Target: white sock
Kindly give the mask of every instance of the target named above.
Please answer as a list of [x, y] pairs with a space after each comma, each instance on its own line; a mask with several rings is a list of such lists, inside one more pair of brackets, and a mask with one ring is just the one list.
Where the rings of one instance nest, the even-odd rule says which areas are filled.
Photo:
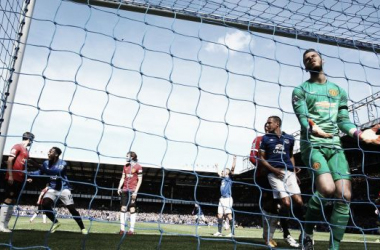
[[37, 216], [37, 213], [34, 213], [31, 219], [30, 220], [31, 223]]
[[270, 239], [273, 239], [273, 236], [275, 232], [277, 223], [278, 221], [276, 217], [271, 217], [269, 220], [270, 231], [269, 235]]
[[1, 205], [0, 214], [0, 228], [4, 228], [5, 216], [6, 218], [7, 211], [8, 209], [8, 205], [4, 204]]
[[13, 211], [13, 206], [11, 205], [3, 204], [1, 208], [0, 217], [0, 227], [7, 228], [8, 228], [8, 224], [11, 218]]
[[47, 223], [46, 219], [47, 219], [46, 213], [45, 215], [44, 212], [42, 216], [43, 218], [43, 223]]
[[121, 231], [125, 231], [125, 223], [126, 213], [122, 212], [120, 214], [120, 229]]
[[132, 214], [130, 214], [130, 231], [132, 231], [133, 233], [135, 224], [136, 219], [136, 215], [138, 214], [134, 213]]

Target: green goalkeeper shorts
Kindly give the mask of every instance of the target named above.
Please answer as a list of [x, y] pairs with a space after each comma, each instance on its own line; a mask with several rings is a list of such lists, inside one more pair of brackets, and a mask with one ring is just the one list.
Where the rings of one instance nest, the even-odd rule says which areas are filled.
[[331, 174], [334, 181], [342, 179], [351, 180], [349, 166], [347, 161], [343, 150], [339, 148], [317, 147], [310, 147], [305, 150], [301, 150], [302, 159], [305, 165], [309, 166], [309, 172], [314, 178], [322, 174], [329, 173]]

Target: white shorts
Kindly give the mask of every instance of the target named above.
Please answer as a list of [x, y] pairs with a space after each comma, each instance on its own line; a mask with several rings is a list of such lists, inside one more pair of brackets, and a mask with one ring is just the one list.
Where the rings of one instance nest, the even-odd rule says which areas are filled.
[[68, 205], [74, 204], [74, 203], [71, 192], [69, 189], [63, 189], [62, 191], [58, 191], [54, 189], [48, 189], [48, 190], [44, 196], [44, 198], [48, 198], [52, 199], [55, 203], [58, 198], [62, 201], [63, 204], [67, 206]]
[[282, 169], [281, 171], [283, 172], [285, 176], [282, 180], [278, 178], [272, 173], [268, 174], [268, 180], [273, 190], [273, 198], [276, 199], [287, 197], [297, 194], [301, 193], [299, 186], [297, 182], [296, 174], [295, 173], [288, 170]]
[[232, 213], [233, 199], [232, 197], [226, 198], [221, 197], [219, 201], [218, 210], [218, 214], [230, 214]]

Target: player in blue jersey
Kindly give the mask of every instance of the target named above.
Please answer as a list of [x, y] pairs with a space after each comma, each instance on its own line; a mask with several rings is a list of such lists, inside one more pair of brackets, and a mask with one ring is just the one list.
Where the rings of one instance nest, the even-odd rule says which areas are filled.
[[[262, 166], [266, 168], [269, 172], [268, 177], [269, 182], [273, 190], [273, 199], [281, 199], [281, 206], [283, 210], [289, 211], [289, 209], [293, 209], [292, 205], [294, 206], [302, 207], [303, 203], [299, 186], [295, 171], [295, 163], [293, 155], [294, 137], [281, 131], [281, 119], [277, 116], [270, 116], [267, 121], [267, 125], [268, 133], [263, 136], [260, 146], [260, 159]], [[298, 243], [292, 238], [293, 246], [298, 248]], [[283, 213], [288, 215], [288, 212]]]
[[217, 219], [218, 217], [218, 231], [213, 236], [222, 236], [223, 216], [228, 217], [230, 224], [231, 233], [226, 236], [230, 237], [234, 236], [234, 220], [232, 214], [233, 199], [232, 196], [232, 180], [231, 176], [234, 172], [236, 164], [236, 157], [234, 155], [231, 169], [226, 168], [221, 171], [216, 163], [215, 166], [219, 175], [222, 179], [220, 189], [221, 193], [221, 197], [219, 201]]
[[200, 205], [199, 204], [195, 204], [194, 208], [192, 212], [193, 217], [194, 216], [196, 224], [199, 225], [200, 220], [201, 220], [207, 224], [205, 225], [208, 225], [208, 221], [205, 217]]
[[36, 171], [27, 173], [32, 176], [46, 175], [50, 176], [50, 182], [48, 188], [48, 190], [44, 196], [42, 203], [42, 206], [45, 211], [47, 217], [54, 223], [51, 229], [51, 232], [54, 233], [61, 224], [56, 217], [54, 212], [53, 207], [58, 198], [60, 199], [69, 211], [77, 223], [81, 230], [82, 234], [86, 234], [88, 233], [84, 226], [83, 222], [79, 213], [75, 208], [73, 198], [71, 192], [69, 183], [66, 172], [67, 170], [67, 166], [66, 162], [58, 158], [62, 152], [60, 148], [54, 147], [49, 150], [48, 155], [48, 160], [44, 161], [40, 169]]

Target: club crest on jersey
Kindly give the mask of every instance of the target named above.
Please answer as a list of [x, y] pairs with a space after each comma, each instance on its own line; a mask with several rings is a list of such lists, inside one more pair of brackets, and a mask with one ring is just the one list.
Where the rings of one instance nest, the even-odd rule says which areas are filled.
[[284, 139], [284, 143], [289, 144], [291, 142], [287, 139]]
[[330, 96], [334, 97], [338, 95], [338, 90], [336, 89], [329, 89], [329, 91], [328, 91]]
[[322, 165], [318, 162], [315, 162], [312, 167], [314, 168], [312, 169], [318, 170], [321, 166]]
[[297, 95], [294, 95], [292, 99], [292, 101], [294, 104], [298, 102], [300, 99]]
[[282, 144], [278, 144], [275, 146], [275, 150], [274, 148], [273, 153], [280, 154], [287, 154], [284, 152], [284, 148]]

